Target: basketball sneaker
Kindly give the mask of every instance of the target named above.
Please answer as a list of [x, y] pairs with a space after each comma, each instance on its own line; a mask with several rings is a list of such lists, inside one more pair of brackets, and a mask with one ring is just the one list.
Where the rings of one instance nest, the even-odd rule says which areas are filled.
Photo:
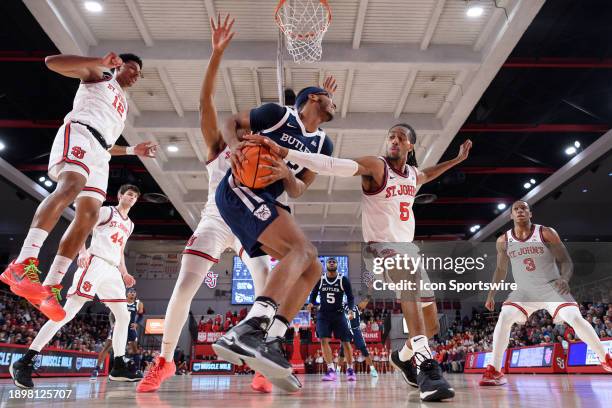
[[38, 309], [51, 320], [56, 321], [61, 321], [65, 318], [66, 314], [59, 301], [63, 300], [60, 293], [63, 285], [43, 285], [42, 287], [45, 292], [45, 297], [39, 300], [28, 298], [27, 299], [30, 303]]
[[420, 370], [417, 376], [417, 382], [419, 386], [421, 400], [428, 402], [429, 401], [441, 401], [445, 399], [453, 398], [455, 394], [454, 390], [442, 375], [442, 371], [436, 360], [430, 359], [426, 359], [420, 363]]
[[133, 382], [140, 381], [142, 377], [138, 377], [137, 374], [129, 370], [123, 356], [115, 357], [113, 364], [113, 367], [109, 375], [109, 380], [113, 381], [126, 382]]
[[612, 357], [609, 353], [607, 354], [604, 362], [602, 362], [602, 368], [607, 371], [610, 372], [612, 372]]
[[370, 376], [374, 378], [378, 377], [378, 373], [376, 369], [375, 368], [371, 368], [370, 371]]
[[399, 351], [396, 350], [391, 353], [389, 357], [390, 362], [402, 375], [406, 383], [416, 388], [418, 387], [417, 380], [417, 368], [412, 359], [405, 361], [401, 361], [399, 357]]
[[480, 386], [498, 386], [503, 385], [507, 383], [507, 381], [503, 373], [496, 370], [494, 366], [488, 365], [479, 383]]
[[91, 373], [90, 377], [90, 381], [94, 382], [97, 381], [98, 375], [99, 374], [98, 369], [94, 369]]
[[353, 368], [352, 367], [348, 367], [347, 370], [346, 375], [347, 381], [356, 381], [357, 379]]
[[322, 379], [322, 381], [328, 382], [335, 381], [333, 382], [337, 381], [337, 375], [333, 367], [330, 367], [327, 372], [325, 376]]
[[176, 364], [172, 361], [167, 361], [162, 357], [158, 357], [151, 366], [142, 380], [138, 385], [136, 389], [138, 393], [151, 392], [156, 391], [166, 379], [174, 375], [176, 371]]
[[33, 362], [26, 362], [20, 359], [10, 364], [9, 371], [10, 375], [13, 380], [15, 385], [20, 388], [29, 389], [33, 388], [34, 386], [32, 379], [33, 366], [34, 366]]
[[0, 280], [10, 286], [11, 291], [18, 296], [36, 300], [46, 297], [46, 292], [40, 282], [39, 276], [40, 272], [38, 268], [39, 262], [38, 258], [28, 258], [20, 263], [16, 263], [16, 259], [12, 261], [0, 276]]
[[220, 337], [218, 341], [213, 344], [213, 349], [218, 356], [224, 360], [239, 366], [245, 363], [255, 371], [261, 373], [272, 382], [272, 378], [286, 378], [292, 374], [292, 366], [284, 356], [280, 347], [280, 342], [283, 340], [279, 338], [267, 342], [265, 341], [266, 331], [271, 319], [263, 317], [253, 317], [236, 326]]
[[292, 393], [299, 391], [302, 387], [302, 385], [298, 378], [294, 374], [290, 374], [288, 377], [271, 378], [270, 381], [273, 385], [287, 392]]
[[251, 384], [251, 388], [255, 391], [257, 391], [263, 393], [271, 393], [272, 391], [272, 383], [267, 380], [266, 377], [259, 373], [257, 371], [254, 376]]

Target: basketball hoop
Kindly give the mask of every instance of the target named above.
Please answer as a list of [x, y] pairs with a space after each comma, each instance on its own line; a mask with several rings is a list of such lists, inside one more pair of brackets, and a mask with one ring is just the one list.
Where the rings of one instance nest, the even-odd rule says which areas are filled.
[[295, 63], [312, 63], [320, 60], [322, 55], [322, 40], [331, 22], [331, 9], [327, 0], [280, 0], [275, 12], [275, 20], [280, 29], [285, 36], [287, 43], [287, 48]]

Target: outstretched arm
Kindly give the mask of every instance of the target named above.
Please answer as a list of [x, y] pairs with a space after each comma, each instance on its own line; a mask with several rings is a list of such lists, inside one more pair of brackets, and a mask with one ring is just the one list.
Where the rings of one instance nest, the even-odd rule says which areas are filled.
[[[507, 254], [507, 246], [504, 234], [498, 238], [496, 242], [497, 252], [497, 262], [496, 269], [493, 276], [492, 282], [497, 283], [506, 278], [508, 270], [509, 258]], [[488, 310], [493, 311], [495, 306], [495, 301], [494, 301], [496, 290], [490, 289], [485, 305]]]
[[472, 146], [472, 142], [468, 138], [461, 146], [458, 154], [456, 158], [422, 170], [418, 171], [417, 176], [417, 184], [419, 185], [424, 184], [431, 181], [435, 179], [451, 168], [457, 165], [467, 159], [470, 150]]
[[154, 158], [156, 154], [157, 150], [159, 146], [156, 142], [147, 142], [140, 143], [135, 146], [125, 146], [113, 145], [109, 151], [112, 156], [135, 155], [142, 157]]
[[231, 15], [227, 15], [222, 26], [220, 13], [217, 18], [217, 24], [211, 17], [212, 45], [213, 51], [211, 55], [202, 85], [200, 95], [200, 125], [202, 133], [208, 149], [207, 155], [209, 160], [215, 157], [225, 146], [217, 120], [217, 111], [214, 102], [215, 85], [218, 69], [224, 52], [235, 33], [231, 32], [234, 20], [229, 21]]
[[123, 63], [122, 59], [115, 53], [111, 52], [101, 58], [99, 57], [86, 57], [73, 55], [63, 54], [48, 56], [45, 59], [46, 66], [51, 70], [67, 77], [76, 78], [86, 82], [99, 80], [103, 78], [103, 68], [111, 69], [120, 67]]

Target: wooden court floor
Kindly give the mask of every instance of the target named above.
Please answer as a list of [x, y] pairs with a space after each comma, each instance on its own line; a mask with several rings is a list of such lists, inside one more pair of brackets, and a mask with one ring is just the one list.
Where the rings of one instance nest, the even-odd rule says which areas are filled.
[[17, 390], [10, 380], [0, 379], [0, 407], [117, 407], [182, 407], [299, 408], [349, 407], [366, 408], [434, 406], [505, 408], [530, 407], [545, 408], [549, 407], [612, 408], [612, 375], [509, 375], [509, 385], [497, 388], [484, 388], [477, 386], [480, 375], [456, 374], [446, 376], [456, 389], [455, 399], [442, 403], [422, 403], [414, 389], [407, 386], [397, 374], [387, 374], [375, 379], [360, 374], [356, 383], [347, 383], [343, 376], [338, 383], [322, 383], [317, 375], [302, 376], [304, 387], [300, 393], [292, 395], [276, 392], [264, 395], [252, 391], [249, 387], [251, 376], [177, 376], [167, 381], [157, 393], [147, 394], [135, 394], [135, 384], [123, 383], [110, 383], [103, 377], [92, 383], [86, 378], [55, 378], [35, 379], [37, 390], [73, 390], [69, 399], [27, 398], [11, 398], [11, 390]]

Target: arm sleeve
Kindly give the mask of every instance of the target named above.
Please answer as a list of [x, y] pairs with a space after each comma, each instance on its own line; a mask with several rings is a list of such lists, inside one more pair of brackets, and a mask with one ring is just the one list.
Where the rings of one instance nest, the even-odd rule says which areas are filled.
[[286, 112], [286, 108], [274, 103], [267, 103], [251, 110], [250, 113], [250, 122], [251, 130], [255, 133], [265, 130], [274, 126], [282, 119]]
[[343, 285], [344, 289], [347, 299], [347, 305], [349, 309], [349, 310], [353, 310], [354, 306], [354, 297], [349, 279], [344, 276], [342, 277], [343, 281]]
[[316, 298], [318, 294], [319, 290], [320, 281], [317, 281], [317, 282], [315, 286], [311, 292], [309, 299], [309, 303], [314, 304], [312, 305], [316, 304]]
[[336, 158], [322, 154], [306, 153], [295, 150], [289, 150], [285, 159], [291, 162], [302, 166], [322, 175], [326, 175], [344, 177], [353, 177], [358, 170], [358, 163], [349, 159]]

